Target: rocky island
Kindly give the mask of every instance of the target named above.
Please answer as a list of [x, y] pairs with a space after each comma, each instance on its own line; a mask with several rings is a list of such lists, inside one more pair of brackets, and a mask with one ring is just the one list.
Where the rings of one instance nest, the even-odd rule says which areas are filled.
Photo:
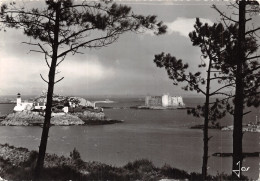
[[[57, 95], [53, 95], [52, 115], [51, 122], [52, 125], [62, 126], [77, 125], [89, 125], [110, 124], [122, 122], [117, 120], [108, 119], [105, 115], [102, 108], [96, 107], [95, 104], [80, 97], [65, 96]], [[47, 103], [46, 93], [42, 93], [39, 97], [37, 97], [31, 102], [22, 102], [20, 94], [18, 94], [17, 99], [17, 103], [14, 109], [14, 113], [8, 114], [5, 118], [1, 119], [0, 125], [5, 126], [31, 126], [42, 125], [44, 121], [45, 109], [46, 101]]]

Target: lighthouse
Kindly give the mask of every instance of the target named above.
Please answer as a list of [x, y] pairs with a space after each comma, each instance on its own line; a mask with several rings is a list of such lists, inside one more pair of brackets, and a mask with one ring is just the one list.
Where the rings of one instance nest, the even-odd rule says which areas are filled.
[[21, 94], [19, 92], [17, 95], [17, 106], [21, 106], [22, 101], [21, 100]]
[[15, 111], [13, 112], [18, 112], [26, 110], [30, 110], [30, 107], [31, 109], [33, 105], [34, 104], [26, 101], [22, 102], [21, 98], [21, 94], [19, 92], [17, 95], [17, 103], [13, 110]]

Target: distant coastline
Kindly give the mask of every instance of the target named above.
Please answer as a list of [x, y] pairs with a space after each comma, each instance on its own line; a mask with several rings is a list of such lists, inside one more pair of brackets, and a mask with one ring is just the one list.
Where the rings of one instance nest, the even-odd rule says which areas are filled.
[[124, 107], [120, 107], [104, 106], [100, 106], [104, 109], [137, 109], [152, 110], [176, 110], [191, 109], [195, 107], [188, 107], [174, 106], [170, 107], [154, 106], [148, 106], [140, 105], [142, 106], [137, 105], [136, 106]]

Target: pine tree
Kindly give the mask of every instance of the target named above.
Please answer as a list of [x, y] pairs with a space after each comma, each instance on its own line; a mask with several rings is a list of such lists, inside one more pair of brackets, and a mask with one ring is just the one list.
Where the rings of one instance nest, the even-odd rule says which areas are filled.
[[48, 80], [44, 79], [41, 74], [41, 78], [48, 84], [47, 100], [44, 123], [38, 157], [34, 175], [34, 179], [38, 180], [43, 167], [47, 144], [50, 125], [53, 92], [54, 90], [54, 85], [63, 79], [55, 80], [56, 68], [64, 61], [67, 54], [73, 54], [81, 53], [79, 48], [100, 48], [115, 43], [123, 33], [131, 31], [138, 33], [143, 32], [148, 29], [153, 30], [157, 36], [166, 32], [166, 27], [162, 22], [158, 22], [155, 15], [146, 16], [134, 14], [128, 6], [115, 4], [108, 0], [104, 0], [99, 2], [87, 1], [79, 1], [76, 3], [70, 0], [47, 0], [45, 5], [40, 8], [34, 8], [28, 9], [18, 6], [14, 3], [7, 4], [2, 5], [1, 10], [1, 14], [2, 29], [11, 28], [18, 28], [23, 29], [25, 35], [33, 39], [33, 42], [23, 42], [36, 48], [30, 51], [44, 54], [46, 63], [49, 68]]
[[[243, 160], [243, 146], [242, 142], [243, 138], [243, 116], [250, 112], [244, 112], [245, 106], [253, 106], [258, 107], [260, 102], [259, 90], [260, 84], [260, 65], [258, 59], [260, 56], [253, 56], [253, 54], [257, 53], [258, 48], [257, 39], [258, 36], [256, 32], [260, 30], [260, 27], [250, 26], [249, 22], [253, 19], [252, 18], [260, 12], [259, 5], [257, 1], [247, 0], [240, 0], [235, 3], [231, 3], [229, 6], [238, 11], [238, 20], [234, 19], [234, 17], [229, 16], [222, 12], [213, 4], [213, 8], [219, 12], [226, 26], [230, 21], [238, 26], [238, 32], [236, 36], [237, 41], [233, 49], [228, 50], [226, 55], [230, 54], [227, 64], [231, 64], [235, 69], [234, 75], [235, 79], [235, 87], [234, 110], [234, 119], [233, 142], [233, 157], [232, 170], [239, 170], [238, 162], [242, 168]], [[237, 179], [241, 178], [242, 173], [239, 174], [235, 172], [232, 172], [233, 178]]]
[[[194, 73], [188, 72], [188, 64], [183, 64], [182, 60], [178, 60], [169, 54], [165, 55], [164, 53], [155, 56], [154, 61], [158, 67], [164, 67], [167, 71], [169, 78], [173, 80], [176, 86], [180, 82], [185, 82], [188, 84], [182, 88], [188, 91], [196, 91], [205, 96], [205, 105], [199, 105], [195, 108], [187, 111], [190, 114], [197, 117], [204, 117], [203, 140], [204, 144], [203, 155], [202, 176], [203, 181], [207, 179], [208, 146], [208, 141], [212, 138], [208, 136], [208, 125], [210, 121], [213, 122], [224, 117], [227, 112], [233, 114], [234, 110], [229, 100], [233, 97], [234, 92], [232, 90], [236, 84], [236, 77], [235, 77], [237, 70], [234, 66], [234, 61], [237, 57], [238, 37], [238, 26], [231, 24], [226, 28], [222, 23], [214, 24], [210, 27], [207, 23], [203, 25], [197, 18], [194, 28], [196, 29], [188, 35], [191, 39], [193, 46], [200, 46], [202, 61], [198, 66], [201, 70], [203, 67], [206, 74], [206, 80], [202, 75], [202, 71]], [[246, 43], [252, 45], [244, 51], [248, 54], [254, 53], [257, 48], [256, 42], [254, 38], [247, 38]], [[210, 102], [210, 97], [217, 95], [223, 97], [222, 100], [218, 99], [214, 102]], [[217, 83], [219, 87], [215, 90], [210, 89], [211, 85]], [[246, 84], [246, 88], [251, 88], [250, 85]], [[250, 66], [248, 70], [252, 70]]]

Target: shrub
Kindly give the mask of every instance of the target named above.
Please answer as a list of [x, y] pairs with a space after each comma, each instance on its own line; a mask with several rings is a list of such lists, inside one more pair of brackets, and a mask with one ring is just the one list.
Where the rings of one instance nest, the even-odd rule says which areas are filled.
[[[232, 175], [225, 174], [223, 173], [217, 173], [217, 175], [215, 176], [210, 177], [213, 179], [211, 180], [218, 181], [222, 181], [223, 180], [228, 181], [232, 181], [233, 179], [232, 180]], [[249, 180], [249, 178], [243, 175], [241, 175], [240, 180], [247, 181]]]
[[81, 157], [79, 152], [75, 147], [71, 153], [70, 151], [70, 156], [72, 160], [82, 159], [81, 158]]
[[70, 151], [70, 157], [75, 165], [77, 169], [81, 169], [85, 168], [85, 164], [83, 160], [82, 160], [79, 152], [75, 147], [71, 153]]
[[34, 168], [34, 166], [35, 166], [38, 155], [38, 152], [36, 151], [31, 151], [29, 155], [29, 157], [23, 164], [24, 167], [29, 167]]
[[130, 162], [124, 166], [124, 168], [130, 170], [130, 171], [137, 170], [141, 171], [142, 172], [149, 172], [155, 169], [155, 167], [152, 162], [146, 159], [139, 159], [141, 160], [137, 160], [133, 162]]
[[161, 174], [169, 178], [178, 179], [185, 179], [189, 177], [189, 174], [183, 170], [178, 170], [180, 169], [173, 168], [168, 165], [164, 165], [161, 169]]

